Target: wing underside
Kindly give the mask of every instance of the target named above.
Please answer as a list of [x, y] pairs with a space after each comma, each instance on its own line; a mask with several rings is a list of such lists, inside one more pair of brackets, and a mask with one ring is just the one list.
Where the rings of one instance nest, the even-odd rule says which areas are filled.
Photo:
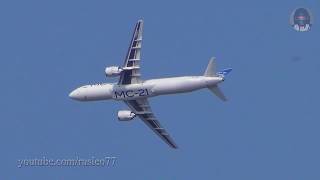
[[171, 147], [173, 148], [177, 148], [177, 146], [170, 136], [166, 131], [161, 125], [157, 119], [154, 115], [149, 104], [147, 99], [141, 99], [137, 100], [133, 100], [125, 101], [125, 102], [136, 115], [139, 116], [142, 121], [150, 128], [163, 140]]
[[[121, 74], [118, 84], [120, 85], [133, 84], [141, 83], [142, 81], [140, 78], [141, 74], [140, 73], [141, 47], [142, 43], [143, 21], [139, 20], [136, 24], [134, 30], [132, 38], [129, 47], [123, 67], [122, 66], [123, 71]], [[133, 112], [149, 127], [163, 140], [172, 148], [177, 148], [177, 146], [166, 131], [161, 125], [154, 115], [149, 104], [147, 99], [130, 100], [123, 101], [128, 105], [132, 112]]]
[[132, 84], [141, 82], [140, 77], [141, 76], [140, 71], [141, 50], [142, 40], [143, 25], [143, 21], [139, 20], [135, 26], [134, 31], [129, 47], [126, 57], [123, 67], [123, 72], [120, 77], [118, 84], [120, 85], [127, 84]]

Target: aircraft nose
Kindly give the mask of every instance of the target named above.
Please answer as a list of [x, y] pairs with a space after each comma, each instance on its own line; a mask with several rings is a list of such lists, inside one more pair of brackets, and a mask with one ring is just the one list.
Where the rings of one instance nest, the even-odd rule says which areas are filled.
[[72, 91], [69, 95], [70, 98], [75, 100], [79, 100], [79, 98], [80, 98], [78, 89], [76, 89]]

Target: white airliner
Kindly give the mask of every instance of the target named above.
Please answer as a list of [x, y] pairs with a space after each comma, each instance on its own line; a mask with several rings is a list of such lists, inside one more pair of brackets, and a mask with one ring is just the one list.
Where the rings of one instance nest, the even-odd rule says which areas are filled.
[[75, 100], [86, 101], [107, 100], [111, 99], [119, 101], [120, 100], [126, 103], [131, 110], [122, 110], [118, 111], [118, 119], [121, 121], [128, 121], [137, 116], [171, 147], [176, 148], [178, 147], [166, 131], [161, 125], [153, 113], [149, 104], [148, 99], [150, 97], [169, 94], [184, 93], [198, 90], [203, 88], [207, 88], [222, 100], [226, 102], [226, 98], [217, 85], [223, 81], [224, 81], [224, 76], [229, 73], [232, 69], [226, 69], [220, 72], [216, 72], [215, 69], [214, 58], [211, 59], [203, 76], [190, 76], [143, 80], [141, 78], [140, 70], [142, 34], [143, 26], [143, 21], [139, 20], [136, 25], [134, 31], [124, 64], [122, 67], [114, 66], [108, 67], [104, 70], [107, 77], [113, 77], [120, 76], [118, 83], [107, 83], [83, 86], [76, 89], [69, 94], [69, 97]]

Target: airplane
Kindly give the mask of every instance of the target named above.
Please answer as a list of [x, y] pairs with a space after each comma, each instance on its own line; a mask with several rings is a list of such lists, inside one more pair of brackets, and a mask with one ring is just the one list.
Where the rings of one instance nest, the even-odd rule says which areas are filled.
[[129, 121], [137, 116], [163, 140], [172, 148], [179, 148], [167, 132], [159, 122], [152, 111], [148, 99], [155, 96], [171, 94], [184, 93], [206, 88], [207, 88], [223, 101], [227, 100], [225, 96], [219, 88], [218, 84], [224, 81], [226, 75], [233, 69], [229, 68], [216, 73], [215, 58], [211, 58], [203, 76], [189, 76], [142, 80], [140, 72], [141, 52], [143, 25], [143, 20], [139, 20], [135, 26], [134, 31], [123, 67], [115, 66], [105, 67], [105, 73], [106, 77], [119, 77], [118, 83], [106, 83], [82, 86], [72, 91], [69, 95], [70, 98], [75, 100], [82, 101], [111, 100], [122, 101], [128, 106], [130, 110], [121, 110], [117, 113], [119, 121]]

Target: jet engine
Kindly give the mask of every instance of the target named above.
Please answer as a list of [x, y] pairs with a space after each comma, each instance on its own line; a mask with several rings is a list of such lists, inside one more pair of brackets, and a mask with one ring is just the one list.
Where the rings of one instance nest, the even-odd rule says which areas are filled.
[[112, 66], [110, 67], [106, 67], [105, 69], [105, 73], [107, 77], [115, 77], [120, 75], [123, 70], [121, 67], [116, 66]]
[[118, 111], [118, 120], [121, 121], [129, 121], [133, 119], [136, 115], [136, 114], [131, 111], [127, 110], [122, 110]]

